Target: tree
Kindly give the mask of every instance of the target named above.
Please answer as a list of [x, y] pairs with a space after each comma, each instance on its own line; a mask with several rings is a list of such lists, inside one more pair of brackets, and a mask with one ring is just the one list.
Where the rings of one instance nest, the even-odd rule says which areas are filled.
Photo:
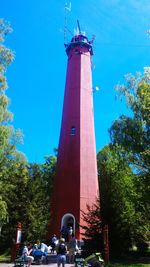
[[96, 252], [103, 251], [103, 245], [102, 228], [102, 224], [100, 208], [100, 201], [101, 200], [97, 199], [95, 204], [94, 202], [92, 206], [87, 205], [87, 212], [82, 211], [83, 220], [86, 222], [86, 225], [81, 227], [84, 229], [84, 239], [83, 237], [84, 243], [84, 254], [85, 252], [86, 256], [92, 254], [90, 253]]
[[127, 103], [127, 105], [130, 109], [133, 115], [130, 117], [123, 115], [119, 119], [115, 121], [109, 131], [110, 133], [112, 143], [122, 146], [129, 156], [130, 163], [132, 163], [137, 172], [142, 173], [149, 173], [150, 167], [150, 147], [149, 143], [150, 131], [150, 68], [145, 68], [143, 77], [138, 73], [134, 76], [130, 74], [125, 76], [125, 81], [126, 81], [125, 85], [117, 85], [116, 88], [120, 97], [124, 97]]
[[47, 157], [44, 164], [28, 164], [24, 155], [17, 150], [17, 144], [23, 141], [21, 130], [15, 130], [11, 122], [13, 118], [13, 114], [9, 110], [9, 100], [6, 94], [6, 89], [8, 88], [7, 81], [5, 74], [8, 66], [10, 65], [14, 58], [14, 53], [3, 45], [5, 38], [12, 30], [9, 24], [0, 18], [0, 230], [2, 226], [1, 236], [0, 251], [11, 247], [16, 237], [16, 226], [19, 221], [22, 225], [22, 240], [35, 241], [35, 239], [40, 238], [45, 239], [50, 213], [50, 200], [53, 183], [53, 179], [55, 172], [55, 168], [56, 158], [51, 156]]
[[[10, 33], [12, 30], [9, 24], [3, 21], [3, 19], [0, 19], [0, 192], [4, 191], [7, 186], [3, 178], [6, 171], [6, 165], [4, 165], [4, 161], [6, 161], [6, 157], [9, 155], [12, 150], [11, 144], [9, 143], [9, 139], [13, 130], [11, 126], [7, 125], [8, 122], [12, 119], [12, 115], [8, 110], [9, 100], [5, 93], [6, 90], [8, 86], [7, 85], [7, 80], [5, 74], [7, 68], [13, 60], [14, 56], [14, 55], [10, 49], [6, 48], [3, 44], [6, 35]], [[1, 205], [0, 214], [0, 222], [1, 226], [7, 221], [8, 215], [7, 209], [7, 205], [3, 198], [3, 194], [1, 194], [0, 199], [0, 207]]]
[[1, 238], [1, 247], [6, 243], [12, 243], [12, 239], [15, 238], [15, 234], [16, 224], [19, 218], [19, 216], [23, 215], [23, 211], [19, 214], [19, 208], [21, 204], [21, 200], [20, 197], [24, 195], [22, 193], [19, 198], [19, 195], [23, 188], [24, 184], [26, 184], [27, 178], [26, 163], [24, 155], [17, 151], [17, 144], [22, 142], [22, 134], [20, 130], [15, 130], [11, 122], [13, 118], [13, 114], [9, 110], [9, 100], [6, 94], [6, 91], [8, 87], [7, 82], [6, 74], [7, 68], [10, 65], [14, 58], [14, 53], [10, 49], [5, 47], [4, 42], [7, 35], [12, 32], [12, 30], [9, 23], [4, 21], [3, 19], [0, 19], [0, 193], [0, 226], [2, 227]]
[[5, 201], [3, 200], [1, 196], [0, 197], [0, 211], [1, 209], [0, 218], [0, 236], [1, 234], [1, 228], [4, 222], [5, 223], [7, 220], [8, 213], [7, 210], [7, 205]]
[[139, 225], [136, 232], [135, 239], [137, 244], [147, 242], [149, 238], [149, 234], [150, 208], [149, 196], [150, 194], [150, 185], [149, 181], [150, 171], [150, 145], [149, 141], [150, 135], [150, 68], [146, 67], [148, 68], [144, 68], [144, 76], [138, 73], [134, 76], [130, 74], [125, 76], [125, 85], [117, 85], [116, 88], [119, 93], [119, 96], [124, 97], [132, 113], [130, 117], [123, 115], [117, 120], [113, 124], [109, 131], [110, 133], [112, 144], [117, 145], [121, 148], [119, 154], [127, 160], [131, 167], [136, 177], [135, 181], [135, 185], [137, 194], [136, 203], [136, 211], [139, 216], [138, 223]]
[[[25, 237], [32, 242], [38, 239], [46, 240], [46, 238], [50, 216], [50, 202], [53, 186], [53, 179], [55, 174], [56, 162], [56, 157], [52, 156], [48, 156], [50, 157], [45, 157], [45, 163], [41, 164], [30, 164], [29, 169], [30, 179], [28, 185], [28, 206], [27, 210], [28, 215], [27, 216], [28, 220], [26, 220], [26, 225], [24, 225], [25, 233]], [[29, 226], [30, 227], [30, 231], [28, 231]]]
[[121, 148], [110, 145], [103, 148], [97, 155], [98, 162], [99, 184], [100, 189], [101, 211], [101, 215], [103, 224], [107, 224], [109, 228], [110, 250], [111, 255], [121, 253], [127, 252], [132, 245], [133, 240], [135, 232], [138, 216], [135, 212], [136, 192], [134, 182], [135, 177], [126, 160], [119, 153]]
[[28, 191], [29, 175], [27, 167], [26, 162], [17, 158], [10, 160], [7, 170], [7, 172], [5, 172], [5, 181], [7, 181], [7, 185], [9, 185], [5, 188], [5, 192], [3, 194], [3, 198], [7, 206], [8, 217], [9, 219], [3, 226], [1, 237], [0, 249], [3, 250], [7, 248], [11, 248], [14, 242], [15, 242], [16, 234], [16, 227], [18, 222], [22, 222], [21, 223], [24, 230], [24, 224], [26, 224], [28, 212]]
[[53, 185], [53, 178], [55, 174], [56, 158], [51, 156], [45, 158], [45, 162], [42, 164], [28, 164], [24, 161], [22, 161], [22, 165], [20, 160], [11, 160], [8, 171], [9, 183], [10, 186], [6, 189], [4, 197], [5, 202], [7, 205], [7, 209], [9, 217], [9, 221], [4, 224], [1, 238], [0, 249], [10, 248], [13, 244], [14, 240], [16, 236], [16, 228], [17, 222], [21, 222], [22, 228], [22, 242], [27, 241], [32, 243], [39, 239], [46, 241], [47, 235], [48, 225], [50, 217], [50, 202]]

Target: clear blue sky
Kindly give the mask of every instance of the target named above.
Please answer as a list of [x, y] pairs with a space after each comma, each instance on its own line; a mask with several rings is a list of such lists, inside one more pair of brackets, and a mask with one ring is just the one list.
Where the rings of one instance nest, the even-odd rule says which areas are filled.
[[[62, 110], [65, 81], [67, 58], [63, 44], [64, 12], [64, 8], [66, 1], [46, 0], [0, 0], [0, 17], [10, 21], [14, 30], [12, 34], [8, 36], [6, 43], [16, 54], [15, 60], [9, 68], [7, 72], [9, 87], [7, 94], [11, 99], [11, 104], [9, 109], [14, 113], [14, 119], [13, 124], [16, 128], [20, 128], [24, 134], [24, 145], [18, 148], [25, 153], [30, 162], [43, 162], [44, 156], [54, 154], [53, 149], [58, 147]], [[143, 66], [150, 66], [150, 39], [146, 36], [146, 32], [150, 27], [150, 0], [90, 0], [71, 0], [72, 9], [68, 16], [68, 29], [73, 32], [76, 25], [76, 19], [79, 19], [81, 27], [90, 39], [94, 33], [96, 36], [94, 47], [93, 63], [94, 67], [93, 74], [93, 86], [99, 85], [100, 90], [94, 94], [95, 129], [96, 137], [96, 149], [98, 151], [109, 142], [108, 130], [114, 120], [119, 117], [122, 113], [127, 114], [128, 112], [124, 104], [115, 100], [114, 86], [118, 81], [122, 82], [124, 74], [139, 71], [143, 72]], [[72, 37], [68, 34], [68, 40]]]

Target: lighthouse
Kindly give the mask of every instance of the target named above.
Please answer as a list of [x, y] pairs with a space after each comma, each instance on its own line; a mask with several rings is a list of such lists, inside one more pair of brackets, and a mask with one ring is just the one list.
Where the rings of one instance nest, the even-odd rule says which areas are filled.
[[81, 32], [78, 22], [78, 32], [74, 35], [69, 43], [65, 45], [67, 57], [67, 67], [62, 118], [57, 160], [56, 175], [54, 181], [53, 195], [51, 209], [50, 233], [60, 235], [60, 232], [71, 226], [77, 239], [82, 239], [83, 230], [82, 227], [86, 224], [83, 220], [82, 216], [82, 212], [87, 212], [87, 205], [92, 206], [99, 195], [98, 180], [96, 154], [95, 136], [94, 127], [92, 77], [91, 69], [93, 52], [92, 42], [88, 40], [85, 34]]

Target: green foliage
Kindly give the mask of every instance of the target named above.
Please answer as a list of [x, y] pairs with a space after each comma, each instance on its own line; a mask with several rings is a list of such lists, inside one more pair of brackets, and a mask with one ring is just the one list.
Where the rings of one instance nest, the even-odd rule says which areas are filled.
[[87, 211], [86, 213], [82, 211], [82, 215], [83, 219], [86, 223], [86, 225], [81, 227], [84, 229], [84, 239], [83, 237], [84, 243], [84, 253], [87, 255], [89, 255], [94, 252], [103, 251], [103, 247], [102, 228], [102, 223], [100, 209], [100, 201], [98, 198], [96, 202], [91, 206], [87, 205]]
[[25, 159], [24, 155], [17, 151], [16, 147], [18, 143], [22, 143], [22, 134], [20, 130], [15, 130], [11, 123], [13, 116], [9, 109], [9, 100], [6, 94], [6, 89], [8, 88], [6, 76], [5, 76], [7, 68], [10, 65], [14, 58], [14, 53], [3, 45], [6, 35], [12, 31], [9, 24], [1, 19], [0, 20], [0, 207], [0, 221], [2, 229], [1, 236], [1, 247], [6, 246], [10, 246], [16, 234], [16, 228], [17, 222], [24, 218], [26, 213], [25, 211], [26, 193], [26, 188], [29, 177]]
[[55, 171], [55, 157], [47, 157], [45, 164], [32, 164], [28, 165], [24, 157], [16, 148], [17, 144], [23, 142], [22, 134], [20, 130], [15, 130], [13, 126], [9, 123], [13, 120], [13, 115], [9, 110], [9, 100], [6, 94], [6, 90], [8, 87], [6, 76], [5, 76], [7, 68], [10, 65], [14, 58], [14, 53], [3, 45], [5, 38], [12, 31], [10, 24], [1, 19], [0, 20], [0, 193], [0, 227], [2, 227], [1, 240], [0, 249], [10, 247], [15, 240], [16, 234], [16, 226], [18, 222], [22, 222], [23, 234], [23, 239], [34, 240], [37, 238], [44, 238], [46, 233], [50, 210], [50, 198], [52, 187], [53, 176]]
[[1, 232], [1, 225], [5, 222], [6, 222], [8, 217], [7, 206], [6, 202], [3, 200], [1, 196], [0, 197], [0, 211], [1, 209], [0, 218], [0, 234]]
[[0, 41], [1, 43], [4, 42], [5, 38], [6, 35], [12, 32], [12, 27], [11, 29], [10, 23], [5, 21], [5, 23], [3, 19], [0, 19]]
[[[25, 235], [28, 240], [33, 241], [31, 242], [38, 240], [36, 239], [45, 240], [46, 238], [50, 216], [50, 199], [52, 191], [53, 185], [53, 179], [55, 174], [56, 158], [52, 156], [44, 158], [46, 159], [46, 160], [44, 164], [30, 164], [29, 168], [30, 180], [28, 184], [28, 195], [27, 197], [31, 200], [28, 202], [28, 206], [27, 213], [28, 221], [26, 221], [26, 226], [23, 228], [26, 229], [26, 233]], [[29, 229], [31, 230], [29, 232], [28, 229]]]
[[120, 154], [121, 147], [108, 145], [101, 150], [97, 155], [98, 161], [99, 181], [101, 197], [101, 208], [102, 220], [104, 224], [108, 224], [109, 228], [110, 250], [112, 254], [116, 253], [127, 252], [132, 245], [136, 230], [136, 225], [139, 218], [140, 214], [136, 213], [135, 207], [137, 198], [137, 194], [135, 186], [135, 176], [132, 172], [127, 162]]
[[113, 263], [106, 265], [109, 267], [125, 267], [123, 266], [130, 267], [150, 267], [150, 264], [146, 263], [148, 264], [144, 263], [146, 264], [142, 263], [121, 263], [123, 264], [119, 263]]
[[111, 139], [113, 144], [118, 144], [123, 147], [126, 152], [126, 157], [129, 156], [129, 161], [133, 164], [136, 171], [144, 173], [149, 173], [150, 167], [150, 148], [149, 144], [150, 132], [150, 83], [149, 85], [150, 79], [150, 68], [145, 68], [144, 76], [142, 78], [138, 73], [135, 77], [131, 74], [125, 76], [126, 81], [126, 85], [117, 85], [116, 89], [121, 97], [125, 97], [128, 106], [132, 112], [132, 117], [127, 117], [123, 115], [119, 119], [115, 121], [110, 129], [110, 133]]
[[12, 126], [8, 124], [12, 118], [12, 114], [8, 110], [9, 100], [7, 96], [6, 97], [5, 92], [8, 86], [7, 84], [7, 80], [5, 74], [7, 68], [13, 60], [14, 56], [14, 55], [11, 50], [5, 47], [2, 43], [5, 39], [5, 36], [12, 31], [8, 23], [4, 22], [1, 18], [0, 21], [0, 193], [1, 191], [0, 199], [0, 203], [1, 207], [0, 212], [0, 219], [1, 227], [8, 219], [8, 209], [7, 204], [5, 200], [5, 196], [8, 189], [9, 188], [10, 189], [7, 177], [9, 176], [8, 171], [10, 157], [13, 157], [15, 154], [15, 148], [11, 142], [10, 143], [11, 136], [14, 131], [13, 127]]
[[6, 89], [8, 88], [6, 76], [5, 76], [7, 68], [10, 65], [14, 58], [14, 53], [3, 45], [6, 35], [12, 31], [9, 24], [0, 19], [0, 229], [2, 226], [1, 237], [0, 250], [7, 248], [10, 248], [15, 241], [16, 235], [16, 227], [18, 222], [21, 222], [22, 226], [22, 241], [26, 240], [35, 242], [38, 239], [45, 239], [50, 215], [50, 200], [53, 184], [53, 179], [55, 171], [56, 158], [51, 156], [45, 158], [45, 164], [27, 164], [24, 155], [17, 151], [17, 143], [23, 143], [23, 137], [20, 129], [15, 130], [11, 123], [13, 115], [9, 110], [9, 100], [6, 94]]
[[26, 165], [26, 163], [20, 159], [16, 159], [10, 160], [7, 170], [7, 172], [5, 172], [5, 181], [7, 184], [6, 188], [5, 186], [5, 191], [3, 194], [3, 198], [5, 201], [7, 205], [7, 209], [9, 217], [9, 221], [3, 225], [3, 227], [1, 237], [1, 246], [5, 248], [10, 248], [15, 240], [16, 236], [16, 227], [18, 222], [23, 222], [23, 224], [26, 220], [27, 212], [27, 201], [28, 203], [27, 194], [27, 189], [29, 178], [28, 171]]
[[[149, 240], [150, 210], [150, 201], [149, 203], [150, 187], [149, 179], [150, 173], [150, 147], [149, 143], [150, 131], [150, 68], [146, 67], [148, 68], [144, 68], [144, 76], [138, 73], [134, 76], [130, 74], [125, 76], [126, 85], [117, 85], [116, 88], [121, 98], [124, 97], [132, 113], [130, 117], [125, 116], [123, 115], [118, 119], [114, 122], [110, 129], [110, 133], [112, 144], [117, 148], [117, 152], [126, 162], [131, 169], [135, 176], [134, 181], [134, 190], [135, 198], [132, 199], [136, 216], [133, 216], [137, 219], [134, 222], [134, 231], [132, 231], [132, 240], [138, 245], [146, 242]], [[129, 193], [134, 192], [129, 190]]]
[[3, 225], [3, 232], [2, 230], [0, 249], [5, 248], [10, 248], [15, 241], [16, 233], [16, 227], [18, 222], [21, 222], [22, 228], [22, 242], [27, 241], [34, 242], [38, 239], [42, 240], [42, 241], [46, 240], [46, 236], [47, 232], [50, 215], [50, 199], [53, 186], [53, 179], [55, 172], [56, 158], [52, 156], [47, 157], [45, 163], [41, 164], [28, 164], [24, 161], [18, 160], [11, 160], [9, 165], [7, 181], [7, 186], [5, 189], [5, 193], [3, 197], [7, 206], [7, 212], [9, 216], [9, 221]]

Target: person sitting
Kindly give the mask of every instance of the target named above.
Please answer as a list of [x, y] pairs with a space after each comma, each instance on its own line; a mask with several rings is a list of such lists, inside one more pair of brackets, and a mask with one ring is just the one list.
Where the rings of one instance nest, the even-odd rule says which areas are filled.
[[22, 253], [22, 256], [27, 263], [28, 265], [28, 267], [31, 267], [29, 266], [33, 263], [34, 257], [32, 256], [30, 256], [30, 254], [32, 250], [33, 249], [29, 250], [28, 251], [28, 247], [25, 245], [24, 245]]
[[48, 251], [48, 247], [45, 243], [41, 243], [40, 248], [40, 249], [43, 254], [43, 255], [47, 255]]
[[41, 263], [42, 255], [43, 254], [41, 250], [39, 249], [37, 244], [34, 244], [32, 252], [33, 257], [34, 255], [34, 260], [36, 264], [40, 264]]
[[46, 262], [46, 256], [48, 252], [48, 246], [46, 245], [47, 244], [41, 243], [38, 239], [37, 244], [34, 245], [34, 248], [32, 253], [35, 259], [35, 261], [37, 264], [41, 264], [45, 259]]

